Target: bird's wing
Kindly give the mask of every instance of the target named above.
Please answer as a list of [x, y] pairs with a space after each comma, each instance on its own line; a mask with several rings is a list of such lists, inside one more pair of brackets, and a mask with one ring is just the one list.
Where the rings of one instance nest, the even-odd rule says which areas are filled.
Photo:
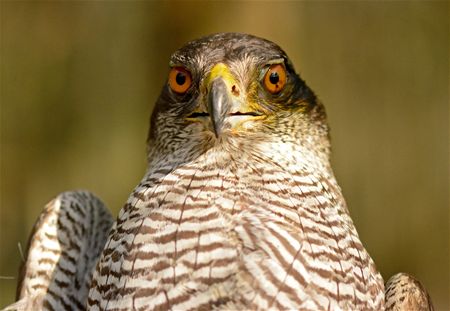
[[74, 191], [60, 194], [47, 205], [37, 221], [30, 236], [27, 254], [20, 273], [17, 291], [17, 302], [4, 310], [84, 310], [94, 268], [100, 255], [113, 222], [112, 216], [104, 203], [91, 193], [84, 191]]
[[434, 309], [429, 295], [423, 285], [415, 278], [405, 273], [398, 273], [390, 278], [386, 284], [385, 301], [385, 311], [433, 311]]

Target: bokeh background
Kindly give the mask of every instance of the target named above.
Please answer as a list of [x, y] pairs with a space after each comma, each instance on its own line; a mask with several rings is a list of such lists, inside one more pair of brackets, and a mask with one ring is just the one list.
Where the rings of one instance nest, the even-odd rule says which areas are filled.
[[14, 300], [17, 270], [21, 259], [18, 242], [26, 249], [27, 237], [43, 206], [59, 192], [71, 189], [86, 188], [98, 194], [116, 214], [144, 173], [145, 167], [145, 142], [150, 112], [168, 73], [168, 56], [187, 41], [210, 33], [226, 31], [248, 32], [277, 42], [287, 51], [301, 75], [316, 92], [326, 105], [332, 130], [333, 158], [334, 168], [362, 240], [385, 278], [399, 271], [406, 271], [418, 277], [428, 288], [438, 310], [449, 310], [449, 2], [351, 2], [150, 2], [116, 1], [51, 2], [1, 1], [1, 127], [0, 284], [0, 308]]

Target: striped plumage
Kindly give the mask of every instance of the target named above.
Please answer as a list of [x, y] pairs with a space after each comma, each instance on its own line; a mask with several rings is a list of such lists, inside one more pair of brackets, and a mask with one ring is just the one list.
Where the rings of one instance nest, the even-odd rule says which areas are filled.
[[[121, 212], [109, 238], [94, 276], [88, 304], [90, 310], [106, 310], [269, 309], [382, 309], [384, 299], [382, 279], [360, 241], [329, 163], [329, 142], [324, 110], [312, 92], [295, 73], [285, 53], [273, 43], [251, 36], [236, 34], [218, 34], [188, 44], [172, 56], [171, 65], [187, 67], [192, 73], [193, 84], [191, 92], [180, 98], [165, 86], [155, 108], [149, 139], [149, 169]], [[228, 79], [230, 98], [242, 113], [245, 105], [256, 111], [264, 111], [264, 120], [245, 119], [242, 115], [229, 116], [229, 127], [217, 136], [207, 115], [197, 123], [188, 119], [192, 111], [208, 112], [211, 73], [217, 64], [225, 64], [228, 71], [218, 78]], [[273, 96], [261, 89], [259, 76], [273, 60], [281, 60], [287, 68], [288, 80], [284, 93]]]
[[386, 285], [386, 291], [385, 295], [386, 299], [385, 306], [385, 311], [433, 311], [434, 308], [430, 297], [423, 285], [415, 278], [405, 273], [398, 273], [389, 279]]
[[[148, 168], [141, 182], [131, 194], [107, 237], [112, 222], [108, 211], [98, 199], [85, 192], [65, 193], [50, 203], [37, 223], [31, 239], [18, 302], [10, 309], [87, 310], [253, 310], [262, 309], [321, 310], [404, 310], [410, 308], [408, 297], [424, 297], [426, 291], [403, 274], [395, 275], [388, 284], [385, 302], [383, 280], [359, 238], [330, 165], [330, 143], [324, 107], [295, 72], [286, 54], [274, 43], [249, 35], [228, 33], [209, 36], [189, 43], [172, 56], [170, 64], [176, 72], [189, 72], [189, 76], [176, 77], [176, 89], [169, 83], [164, 87], [152, 114], [148, 145]], [[274, 65], [287, 75], [285, 85], [272, 92], [263, 81], [280, 82], [267, 74]], [[187, 81], [192, 82], [187, 89], [177, 88]]]
[[271, 169], [264, 168], [264, 164], [247, 166], [246, 156], [235, 168], [227, 170], [208, 167], [210, 154], [206, 153], [195, 161], [184, 165], [169, 173], [170, 167], [162, 167], [150, 172], [148, 178], [134, 193], [121, 213], [115, 229], [108, 242], [95, 276], [89, 303], [93, 310], [108, 309], [167, 309], [182, 310], [194, 308], [257, 309], [280, 308], [314, 310], [340, 307], [347, 310], [381, 308], [383, 297], [383, 282], [358, 238], [336, 186], [327, 173], [296, 171], [294, 164], [291, 171], [282, 167], [287, 164], [269, 153], [264, 160], [273, 165]]
[[27, 254], [22, 267], [17, 292], [17, 302], [6, 310], [85, 310], [87, 296], [91, 282], [92, 274], [113, 222], [109, 211], [100, 200], [89, 192], [78, 191], [63, 193], [59, 195], [47, 205], [35, 225], [31, 235]]

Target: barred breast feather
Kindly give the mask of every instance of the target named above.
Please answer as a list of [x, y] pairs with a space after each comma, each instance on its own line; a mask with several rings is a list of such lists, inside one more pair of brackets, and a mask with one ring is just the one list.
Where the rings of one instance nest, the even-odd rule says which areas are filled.
[[214, 160], [223, 155], [212, 149], [192, 162], [176, 166], [169, 163], [149, 171], [132, 195], [118, 217], [117, 225], [110, 236], [94, 276], [88, 302], [89, 310], [128, 310], [261, 309], [344, 310], [381, 309], [383, 305], [383, 281], [359, 239], [348, 213], [339, 189], [330, 172], [311, 161], [309, 167], [302, 167], [294, 155], [290, 162], [268, 148], [260, 160], [253, 154], [251, 159], [241, 154], [230, 167], [217, 167]]
[[329, 130], [323, 105], [295, 70], [286, 53], [274, 43], [251, 35], [221, 32], [188, 43], [171, 56], [168, 81], [163, 87], [152, 114], [148, 143], [148, 167], [141, 182], [132, 192], [113, 225], [109, 212], [97, 198], [86, 192], [65, 193], [49, 204], [37, 224], [31, 240], [22, 283], [19, 287], [20, 299], [14, 306], [20, 309], [40, 308], [46, 310], [250, 310], [381, 310], [401, 311], [410, 308], [432, 310], [431, 302], [422, 286], [407, 275], [397, 274], [387, 285], [386, 300], [382, 276], [360, 240], [331, 167]]

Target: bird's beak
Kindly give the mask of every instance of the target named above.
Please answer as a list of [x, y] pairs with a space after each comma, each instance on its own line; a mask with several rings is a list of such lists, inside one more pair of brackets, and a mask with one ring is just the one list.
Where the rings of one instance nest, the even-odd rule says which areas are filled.
[[228, 93], [227, 86], [224, 81], [222, 77], [216, 77], [210, 84], [210, 88], [208, 96], [208, 108], [215, 135], [219, 138], [224, 128], [224, 122], [227, 115], [231, 106], [231, 101], [230, 97]]
[[229, 87], [235, 83], [233, 78], [226, 65], [219, 63], [212, 69], [207, 82], [208, 84], [208, 109], [214, 131], [217, 138], [222, 134], [225, 126], [225, 120], [232, 106], [232, 100]]

